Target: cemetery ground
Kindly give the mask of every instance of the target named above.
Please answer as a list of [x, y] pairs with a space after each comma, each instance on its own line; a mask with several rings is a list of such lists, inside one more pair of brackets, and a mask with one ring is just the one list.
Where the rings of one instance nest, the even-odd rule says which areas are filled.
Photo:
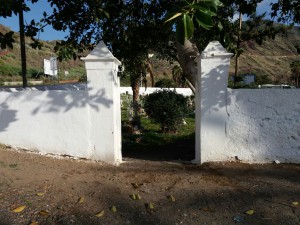
[[0, 225], [52, 224], [107, 224], [111, 225], [142, 224], [168, 225], [185, 224], [230, 225], [234, 224], [277, 225], [295, 225], [300, 224], [300, 165], [285, 164], [249, 165], [237, 162], [231, 163], [211, 163], [200, 166], [170, 161], [157, 161], [126, 158], [121, 165], [115, 166], [84, 160], [77, 160], [65, 157], [57, 158], [36, 154], [1, 146], [0, 151]]
[[209, 163], [202, 165], [196, 165], [189, 163], [194, 157], [194, 119], [192, 115], [186, 119], [187, 125], [182, 127], [177, 134], [164, 134], [159, 131], [159, 125], [153, 123], [144, 116], [142, 118], [143, 132], [134, 134], [131, 133], [126, 114], [127, 109], [123, 108], [122, 118], [123, 124], [122, 136], [123, 140], [123, 162], [119, 166], [115, 166], [83, 159], [76, 159], [66, 156], [43, 156], [36, 153], [13, 149], [6, 146], [0, 145], [0, 225], [23, 225], [34, 224], [57, 225], [94, 225], [98, 224], [117, 225], [179, 225], [183, 224], [192, 225], [230, 225], [234, 224], [249, 225], [295, 225], [300, 224], [300, 165], [288, 164], [244, 164], [240, 162], [222, 163]]

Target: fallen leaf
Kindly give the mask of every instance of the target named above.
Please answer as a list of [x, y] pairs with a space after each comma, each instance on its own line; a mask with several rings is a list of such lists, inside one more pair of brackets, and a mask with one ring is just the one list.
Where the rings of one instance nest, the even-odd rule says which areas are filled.
[[83, 203], [85, 200], [83, 196], [79, 198], [78, 201], [79, 204]]
[[131, 184], [135, 189], [139, 188], [140, 185], [136, 183], [131, 183]]
[[147, 204], [147, 208], [152, 210], [153, 208], [154, 210], [154, 204], [151, 202], [150, 202]]
[[215, 212], [215, 210], [214, 210], [209, 207], [202, 207], [204, 208], [200, 208], [200, 210], [208, 212]]
[[43, 196], [45, 194], [41, 192], [40, 192], [35, 194], [38, 196]]
[[173, 202], [177, 201], [176, 200], [174, 196], [173, 195], [169, 195], [171, 196], [168, 196], [168, 199]]
[[244, 213], [248, 215], [253, 215], [255, 211], [253, 210], [249, 210]]
[[33, 221], [28, 225], [38, 225], [38, 223], [39, 222]]
[[292, 202], [292, 205], [297, 206], [299, 205], [299, 202], [295, 201], [296, 202]]
[[132, 200], [136, 200], [137, 199], [135, 194], [133, 194], [130, 196]]
[[45, 216], [49, 214], [49, 212], [45, 210], [42, 210], [38, 213], [41, 215]]
[[117, 212], [117, 210], [116, 206], [112, 206], [111, 209], [112, 212], [115, 213]]
[[18, 207], [11, 211], [17, 213], [22, 212], [25, 208], [27, 206], [24, 205], [19, 207]]
[[141, 200], [141, 196], [138, 194], [136, 194], [136, 198], [137, 200]]
[[103, 210], [95, 214], [95, 216], [100, 218], [100, 217], [104, 216], [105, 211]]

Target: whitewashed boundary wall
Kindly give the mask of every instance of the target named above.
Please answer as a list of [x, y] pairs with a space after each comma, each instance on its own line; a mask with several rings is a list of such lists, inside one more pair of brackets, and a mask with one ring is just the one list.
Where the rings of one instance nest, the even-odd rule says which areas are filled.
[[119, 81], [117, 74], [119, 62], [106, 47], [102, 41], [87, 57], [83, 58], [86, 65], [88, 81], [86, 85], [60, 85], [49, 87], [48, 86], [24, 89], [4, 89], [0, 90], [0, 143], [31, 150], [35, 150], [44, 154], [50, 153], [99, 160], [110, 163], [117, 163], [121, 161], [121, 123]]
[[211, 42], [197, 60], [199, 71], [196, 86], [196, 155], [195, 162], [200, 163], [216, 161], [229, 161], [240, 160], [249, 163], [269, 163], [276, 161], [288, 163], [300, 163], [300, 90], [296, 89], [265, 89], [233, 90], [227, 88], [228, 76], [229, 60], [231, 56], [218, 42]]
[[[227, 117], [225, 146], [224, 151], [227, 155], [227, 159], [232, 159], [236, 157], [241, 160], [248, 162], [260, 163], [273, 162], [276, 160], [287, 163], [300, 163], [300, 90], [296, 89], [267, 89], [245, 90], [233, 90], [229, 89], [227, 101]], [[222, 155], [216, 160], [225, 160]]]

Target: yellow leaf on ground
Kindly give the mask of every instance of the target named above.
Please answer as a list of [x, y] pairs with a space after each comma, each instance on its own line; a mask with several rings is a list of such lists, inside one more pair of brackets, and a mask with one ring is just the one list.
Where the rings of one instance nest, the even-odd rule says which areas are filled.
[[95, 216], [100, 218], [100, 217], [104, 216], [104, 212], [106, 211], [103, 210], [95, 214]]
[[147, 206], [148, 206], [148, 209], [154, 209], [154, 205], [151, 201]]
[[33, 221], [28, 225], [38, 225], [38, 223], [39, 222]]
[[253, 215], [255, 211], [253, 210], [249, 210], [244, 213], [248, 215]]
[[85, 200], [83, 196], [79, 198], [78, 201], [79, 204], [83, 203]]
[[21, 212], [25, 209], [26, 206], [24, 205], [19, 207], [18, 207], [11, 211], [18, 213]]
[[111, 209], [112, 212], [115, 213], [117, 212], [117, 210], [116, 206], [112, 206]]
[[132, 200], [136, 200], [137, 199], [135, 194], [133, 194], [130, 196]]
[[136, 198], [137, 200], [141, 200], [141, 196], [138, 194], [136, 194]]
[[41, 192], [40, 192], [35, 194], [38, 196], [43, 196], [45, 194]]
[[139, 185], [136, 183], [131, 183], [131, 184], [135, 189], [139, 188]]
[[177, 201], [176, 200], [174, 196], [173, 195], [169, 195], [171, 196], [168, 196], [168, 199], [173, 202]]
[[299, 205], [299, 202], [295, 202], [297, 201], [293, 202], [292, 201], [292, 205], [297, 206]]
[[38, 213], [41, 215], [45, 216], [49, 214], [49, 212], [45, 210], [42, 210]]

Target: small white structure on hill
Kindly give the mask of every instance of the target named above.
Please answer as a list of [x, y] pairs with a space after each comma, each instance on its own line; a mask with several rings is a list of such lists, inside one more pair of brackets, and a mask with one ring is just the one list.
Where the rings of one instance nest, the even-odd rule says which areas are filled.
[[57, 76], [58, 74], [57, 60], [56, 57], [51, 57], [50, 60], [46, 59], [44, 59], [44, 75], [53, 76]]

